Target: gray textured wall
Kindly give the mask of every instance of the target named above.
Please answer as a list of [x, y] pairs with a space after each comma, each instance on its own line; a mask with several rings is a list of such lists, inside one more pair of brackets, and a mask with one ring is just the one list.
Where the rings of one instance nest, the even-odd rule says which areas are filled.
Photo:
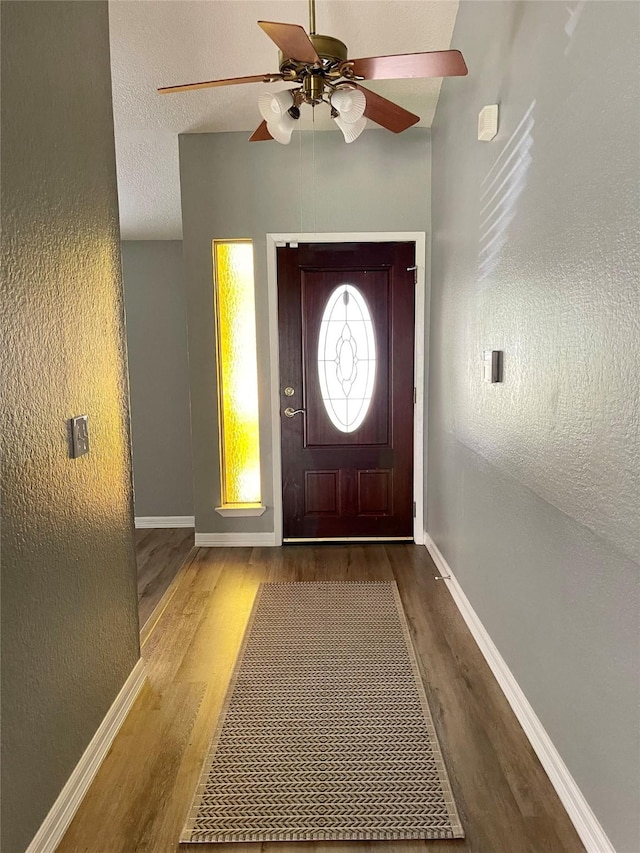
[[[27, 847], [139, 657], [139, 651], [121, 281], [109, 57], [107, 2], [11, 2], [2, 4], [2, 262], [4, 282], [2, 349], [4, 354], [2, 578], [2, 851], [18, 853]], [[89, 415], [91, 454], [77, 460], [69, 459], [67, 419], [82, 412]]]
[[[471, 74], [462, 87], [445, 82], [433, 129], [433, 241], [428, 491], [428, 528], [618, 851], [632, 853], [640, 849], [638, 735], [640, 500], [640, 265], [638, 240], [640, 155], [639, 62], [640, 8], [636, 3], [461, 2], [453, 42], [465, 55]], [[491, 102], [501, 104], [500, 134], [489, 144], [475, 139], [478, 110]], [[481, 382], [481, 353], [486, 347], [505, 350], [504, 384], [492, 386]]]
[[[356, 142], [347, 145], [339, 132], [324, 133], [295, 135], [289, 147], [272, 142], [248, 144], [246, 133], [184, 135], [179, 138], [191, 389], [196, 529], [199, 533], [236, 531], [259, 532], [274, 530], [271, 443], [270, 373], [278, 367], [270, 364], [265, 235], [270, 232], [330, 232], [429, 231], [430, 196], [430, 141], [428, 129], [412, 129], [399, 136], [380, 130], [366, 131]], [[213, 511], [220, 502], [211, 247], [212, 239], [250, 237], [254, 242], [260, 407], [263, 503], [269, 508], [261, 518], [223, 519]]]
[[126, 241], [121, 244], [125, 298], [127, 345], [131, 407], [131, 421], [135, 516], [193, 516], [193, 500], [188, 359], [182, 252], [182, 241]]

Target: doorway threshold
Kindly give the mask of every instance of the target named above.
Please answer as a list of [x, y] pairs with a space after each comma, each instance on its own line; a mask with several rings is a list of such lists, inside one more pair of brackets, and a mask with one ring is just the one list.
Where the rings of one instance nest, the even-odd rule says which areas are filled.
[[343, 537], [316, 537], [294, 538], [283, 538], [283, 544], [327, 543], [376, 542], [414, 542], [414, 536], [400, 536], [394, 537], [390, 536], [384, 537], [349, 537], [345, 536]]

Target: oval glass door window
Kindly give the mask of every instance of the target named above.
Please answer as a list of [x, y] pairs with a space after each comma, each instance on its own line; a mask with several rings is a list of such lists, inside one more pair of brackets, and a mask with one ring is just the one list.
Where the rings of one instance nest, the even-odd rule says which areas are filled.
[[349, 284], [342, 284], [331, 293], [323, 310], [318, 343], [318, 369], [321, 395], [328, 416], [335, 427], [343, 433], [353, 432], [364, 422], [373, 396], [376, 374], [376, 346], [372, 318], [366, 301], [360, 290]]

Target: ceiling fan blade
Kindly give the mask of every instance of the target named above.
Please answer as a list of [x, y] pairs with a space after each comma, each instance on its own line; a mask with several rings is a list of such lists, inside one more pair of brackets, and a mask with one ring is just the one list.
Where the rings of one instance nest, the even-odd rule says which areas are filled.
[[255, 141], [265, 141], [273, 139], [267, 128], [267, 122], [263, 120], [262, 122], [254, 132], [251, 136], [248, 141], [254, 142]]
[[257, 82], [269, 82], [282, 79], [282, 74], [271, 74], [265, 74], [231, 78], [187, 84], [159, 88], [157, 91], [162, 94], [194, 90], [211, 87], [215, 87]]
[[380, 125], [395, 133], [399, 133], [407, 129], [419, 121], [420, 117], [411, 113], [393, 102], [358, 84], [357, 88], [365, 94], [366, 104], [364, 115]]
[[352, 67], [353, 73], [357, 76], [373, 80], [460, 76], [466, 75], [468, 70], [461, 52], [457, 50], [446, 50], [408, 54], [381, 56], [349, 60], [348, 65]]
[[282, 52], [286, 58], [309, 64], [320, 63], [320, 59], [311, 41], [301, 25], [263, 21], [258, 21], [258, 24], [263, 30], [274, 42]]

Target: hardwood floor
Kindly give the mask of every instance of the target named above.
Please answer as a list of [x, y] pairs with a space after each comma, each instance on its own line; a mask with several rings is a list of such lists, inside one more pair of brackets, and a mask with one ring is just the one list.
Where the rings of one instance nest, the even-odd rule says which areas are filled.
[[144, 529], [135, 530], [136, 554], [138, 582], [138, 595], [140, 628], [142, 633], [150, 618], [155, 611], [178, 571], [194, 549], [194, 528]]
[[[403, 544], [199, 549], [178, 575], [174, 593], [143, 648], [149, 679], [118, 735], [91, 788], [58, 849], [58, 853], [174, 853], [179, 850], [255, 853], [382, 851], [393, 853], [574, 853], [584, 849], [545, 774], [444, 585], [435, 581], [436, 570], [425, 548]], [[261, 581], [342, 580], [394, 580], [398, 583], [431, 709], [467, 838], [459, 841], [291, 843], [179, 845], [177, 841], [195, 788], [258, 585]]]

